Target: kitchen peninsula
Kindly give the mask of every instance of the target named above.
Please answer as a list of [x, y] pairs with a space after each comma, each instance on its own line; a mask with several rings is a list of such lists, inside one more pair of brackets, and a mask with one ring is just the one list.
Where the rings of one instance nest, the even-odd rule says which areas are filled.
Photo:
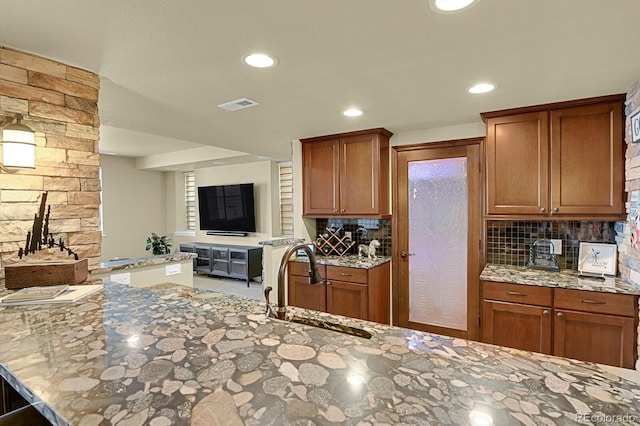
[[279, 424], [310, 421], [319, 424], [342, 423], [469, 424], [474, 416], [493, 419], [494, 425], [604, 423], [637, 424], [640, 420], [640, 381], [636, 372], [462, 340], [292, 308], [290, 313], [338, 322], [368, 330], [374, 337], [367, 339], [264, 317], [264, 303], [175, 285], [160, 285], [141, 289], [105, 281], [104, 291], [75, 304], [62, 306], [0, 307], [0, 374], [54, 424], [89, 425], [108, 423], [116, 425]]

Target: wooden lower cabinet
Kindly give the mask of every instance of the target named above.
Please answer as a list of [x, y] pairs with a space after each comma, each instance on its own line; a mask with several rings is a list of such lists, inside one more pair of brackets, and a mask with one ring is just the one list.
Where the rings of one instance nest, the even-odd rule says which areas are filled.
[[483, 307], [482, 342], [514, 348], [627, 368], [634, 368], [637, 353], [637, 296], [576, 290], [557, 289], [505, 283], [483, 282]]
[[322, 284], [309, 285], [308, 264], [303, 262], [290, 262], [288, 272], [288, 305], [355, 318], [384, 323], [388, 324], [390, 320], [390, 263], [388, 262], [370, 269], [366, 269], [325, 265], [319, 265], [320, 272], [323, 278]]
[[483, 341], [488, 343], [547, 354], [551, 354], [551, 308], [496, 301], [485, 301], [483, 314], [484, 318]]
[[556, 310], [556, 316], [554, 320], [554, 355], [627, 368], [634, 368], [635, 360], [635, 336], [636, 330], [634, 318], [561, 310]]

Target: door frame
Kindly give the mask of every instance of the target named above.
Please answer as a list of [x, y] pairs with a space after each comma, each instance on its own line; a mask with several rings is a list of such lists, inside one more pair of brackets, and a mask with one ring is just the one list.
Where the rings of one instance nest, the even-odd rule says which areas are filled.
[[[400, 256], [401, 251], [408, 251], [408, 247], [400, 247], [400, 236], [408, 233], [408, 223], [402, 223], [399, 219], [399, 204], [400, 194], [398, 186], [398, 157], [400, 153], [429, 149], [435, 149], [465, 147], [471, 147], [467, 152], [468, 161], [477, 161], [478, 167], [478, 176], [467, 176], [467, 183], [469, 188], [474, 187], [478, 188], [477, 205], [469, 203], [468, 232], [468, 251], [472, 252], [473, 248], [477, 249], [478, 257], [467, 256], [467, 272], [468, 276], [467, 295], [467, 331], [458, 333], [451, 337], [459, 337], [474, 340], [480, 340], [481, 305], [480, 282], [479, 275], [485, 259], [485, 246], [484, 242], [485, 228], [483, 217], [485, 197], [484, 172], [484, 137], [473, 138], [395, 146], [392, 150], [392, 257], [394, 261], [392, 265], [392, 325], [399, 325], [400, 319], [400, 306], [407, 305], [408, 301], [400, 300], [401, 294], [399, 289], [402, 278], [408, 284], [408, 279], [400, 269], [400, 263], [404, 261]], [[433, 326], [429, 326], [427, 331], [441, 334], [446, 331], [451, 336], [450, 329]]]

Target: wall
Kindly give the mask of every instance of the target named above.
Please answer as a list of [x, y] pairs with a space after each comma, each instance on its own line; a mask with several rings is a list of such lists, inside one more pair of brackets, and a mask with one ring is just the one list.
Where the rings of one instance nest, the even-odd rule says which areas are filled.
[[[640, 80], [628, 90], [625, 111], [626, 118], [625, 127], [625, 141], [627, 145], [625, 168], [625, 191], [629, 193], [629, 201], [634, 198], [640, 190], [640, 143], [632, 143], [631, 126], [631, 117], [640, 111]], [[638, 211], [638, 202], [627, 202], [627, 221], [616, 223], [618, 250], [618, 269], [622, 278], [640, 286], [640, 251], [632, 247], [631, 239], [632, 225], [637, 219]], [[640, 323], [638, 333], [638, 352], [640, 355]], [[636, 369], [640, 371], [640, 358], [636, 362]]]
[[[195, 236], [176, 235], [176, 232], [184, 230], [175, 228], [168, 231], [173, 233], [172, 238], [177, 249], [180, 242], [204, 242], [237, 245], [244, 245], [257, 246], [260, 241], [269, 240], [275, 235], [279, 235], [279, 219], [274, 217], [279, 212], [277, 200], [272, 194], [278, 191], [277, 162], [262, 161], [251, 163], [220, 166], [196, 169], [195, 174], [196, 187], [205, 186], [248, 183], [254, 183], [254, 194], [256, 221], [256, 232], [244, 237], [208, 236], [205, 231], [199, 230], [199, 218], [197, 218]], [[184, 212], [183, 206], [184, 194], [182, 173], [176, 173], [175, 179], [171, 180], [176, 187], [167, 192], [175, 197], [176, 210], [174, 223], [183, 224], [182, 216]]]
[[[135, 168], [135, 158], [102, 155], [102, 181], [103, 215], [104, 224], [103, 229], [104, 237], [102, 245], [102, 260], [106, 261], [117, 257], [121, 258], [150, 256], [151, 252], [145, 250], [146, 239], [152, 232], [162, 236], [167, 234], [165, 176], [164, 172], [140, 170]], [[178, 251], [179, 247], [174, 247], [174, 251]]]
[[98, 140], [99, 136], [98, 98], [100, 82], [96, 74], [60, 63], [32, 55], [0, 47], [0, 118], [5, 122], [12, 120], [16, 114], [23, 114], [23, 123], [36, 132], [36, 168], [31, 170], [23, 169], [11, 174], [0, 171], [0, 256], [3, 264], [16, 262], [19, 246], [24, 244], [26, 234], [32, 227], [34, 215], [38, 211], [40, 195], [44, 191], [49, 191], [48, 203], [51, 207], [50, 230], [57, 237], [62, 237], [71, 248], [82, 258], [89, 258], [90, 269], [98, 266], [101, 250], [100, 223], [99, 209], [100, 196]]
[[[640, 111], [640, 80], [627, 92], [625, 113], [626, 117], [625, 130], [625, 141], [627, 145], [625, 169], [625, 190], [631, 195], [636, 191], [640, 190], [640, 144], [636, 143], [632, 143], [630, 117]], [[627, 222], [618, 222], [616, 228], [618, 232], [618, 244], [619, 256], [618, 263], [620, 274], [623, 278], [640, 285], [640, 251], [631, 247], [631, 224], [635, 218], [635, 209], [631, 209], [628, 201], [627, 206], [628, 219]]]

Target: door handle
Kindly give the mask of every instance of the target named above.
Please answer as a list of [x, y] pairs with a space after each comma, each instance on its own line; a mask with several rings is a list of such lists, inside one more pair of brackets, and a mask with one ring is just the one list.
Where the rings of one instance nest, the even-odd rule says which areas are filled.
[[409, 256], [413, 256], [416, 254], [414, 253], [408, 253], [403, 251], [403, 252], [400, 253], [400, 256], [403, 258], [405, 258]]

